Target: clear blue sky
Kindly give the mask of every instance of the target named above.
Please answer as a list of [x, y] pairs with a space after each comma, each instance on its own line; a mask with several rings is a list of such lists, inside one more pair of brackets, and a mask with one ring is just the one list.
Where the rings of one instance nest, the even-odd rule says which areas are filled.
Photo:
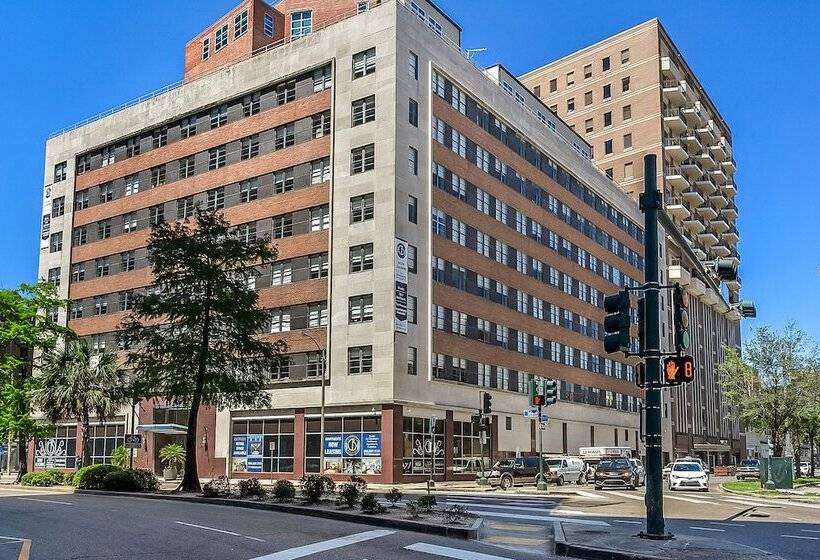
[[[758, 319], [747, 324], [778, 326], [793, 318], [816, 337], [820, 336], [820, 202], [817, 197], [820, 156], [820, 81], [817, 25], [820, 20], [820, 2], [707, 1], [687, 2], [585, 2], [580, 13], [572, 9], [580, 4], [540, 0], [436, 0], [463, 27], [465, 47], [489, 49], [477, 58], [484, 65], [500, 62], [519, 74], [653, 17], [659, 17], [733, 129], [739, 195], [743, 296], [757, 302]], [[70, 2], [9, 0], [0, 4], [0, 21], [10, 22], [0, 36], [5, 75], [0, 96], [4, 110], [0, 140], [0, 287], [11, 287], [36, 278], [44, 145], [47, 134], [181, 78], [183, 43], [236, 4], [238, 0], [142, 0], [138, 2], [107, 2], [76, 0]]]

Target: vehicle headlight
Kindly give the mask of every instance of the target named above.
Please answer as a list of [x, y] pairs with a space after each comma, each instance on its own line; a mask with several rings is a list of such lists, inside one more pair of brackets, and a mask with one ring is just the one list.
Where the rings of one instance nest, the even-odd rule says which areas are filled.
[[500, 476], [500, 471], [496, 470], [494, 470], [490, 472], [490, 476], [491, 476], [495, 477]]
[[622, 473], [622, 478], [627, 479], [631, 478], [632, 475], [629, 473], [624, 473], [623, 475]]

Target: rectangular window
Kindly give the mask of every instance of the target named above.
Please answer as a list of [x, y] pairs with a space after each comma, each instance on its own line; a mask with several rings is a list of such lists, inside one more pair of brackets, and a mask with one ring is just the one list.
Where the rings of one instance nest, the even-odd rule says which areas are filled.
[[257, 177], [240, 183], [240, 201], [243, 203], [249, 202], [258, 199], [258, 181]]
[[418, 102], [410, 97], [409, 99], [408, 112], [408, 116], [409, 122], [413, 127], [418, 127]]
[[252, 136], [241, 139], [241, 159], [244, 160], [250, 159], [259, 155], [259, 139], [257, 134]]
[[164, 205], [160, 204], [149, 208], [149, 222], [151, 226], [158, 225], [164, 223], [165, 219], [164, 214]]
[[413, 296], [408, 296], [407, 305], [407, 310], [408, 322], [411, 324], [417, 324], [417, 297]]
[[287, 332], [291, 330], [291, 313], [289, 308], [280, 308], [271, 310], [270, 315], [271, 320], [270, 329], [271, 333]]
[[264, 16], [263, 29], [264, 34], [269, 37], [273, 37], [274, 31], [274, 20], [271, 14], [265, 12]]
[[349, 268], [351, 273], [359, 272], [373, 269], [374, 260], [373, 243], [369, 243], [350, 247], [349, 252]]
[[129, 291], [121, 292], [120, 291], [118, 299], [119, 300], [118, 305], [119, 311], [127, 311], [133, 307], [133, 293]]
[[296, 83], [294, 79], [284, 84], [279, 85], [277, 88], [277, 104], [282, 105], [292, 101], [295, 99], [296, 89]]
[[621, 83], [622, 81], [622, 92], [628, 92], [630, 89], [630, 77], [628, 76], [623, 78], [622, 77]]
[[60, 182], [66, 179], [67, 175], [67, 162], [64, 161], [59, 163], [54, 166], [54, 175], [53, 182], [55, 183]]
[[227, 121], [227, 105], [220, 105], [222, 106], [215, 107], [211, 109], [209, 117], [210, 128], [213, 129], [218, 128], [224, 125]]
[[605, 175], [611, 180], [613, 179], [614, 173], [614, 172], [613, 168], [609, 168], [605, 169]]
[[418, 175], [418, 150], [410, 145], [408, 152], [408, 172], [412, 175]]
[[79, 282], [85, 280], [85, 264], [83, 263], [73, 265], [72, 270], [72, 282]]
[[330, 134], [331, 125], [330, 118], [330, 112], [329, 111], [312, 116], [312, 134], [314, 139], [322, 137]]
[[610, 58], [609, 56], [602, 58], [602, 71], [606, 71], [610, 70]]
[[602, 93], [603, 99], [607, 99], [611, 97], [611, 84], [607, 84], [602, 87], [603, 95]]
[[634, 177], [633, 164], [632, 162], [628, 162], [624, 164], [624, 179], [633, 179]]
[[604, 141], [604, 152], [607, 156], [608, 155], [613, 153], [613, 143], [611, 139]]
[[550, 93], [553, 93], [557, 91], [557, 78], [554, 78], [549, 81], [549, 89]]
[[374, 215], [374, 197], [373, 193], [369, 193], [369, 194], [353, 197], [350, 200], [351, 223], [355, 223], [373, 219]]
[[[257, 229], [256, 224], [254, 221], [253, 223], [243, 224], [237, 227], [237, 233], [239, 238], [243, 243], [248, 244], [256, 242], [257, 238]], [[250, 280], [255, 282], [255, 277]]]
[[589, 79], [592, 77], [592, 64], [588, 64], [583, 67], [584, 76], [584, 80]]
[[408, 58], [408, 72], [411, 79], [418, 80], [418, 58], [417, 54], [412, 51], [409, 51]]
[[296, 39], [309, 34], [312, 32], [312, 11], [308, 10], [304, 10], [291, 13], [291, 39]]
[[329, 228], [330, 223], [329, 206], [321, 206], [319, 207], [310, 208], [310, 231], [320, 231]]
[[103, 315], [107, 314], [108, 304], [106, 300], [101, 296], [94, 296], [94, 315]]
[[290, 284], [292, 281], [292, 264], [286, 262], [273, 263], [271, 275], [271, 282], [273, 286]]
[[372, 371], [373, 360], [372, 355], [372, 346], [366, 346], [348, 347], [348, 373], [354, 375], [356, 374], [371, 373]]
[[55, 268], [49, 269], [48, 274], [48, 281], [56, 287], [60, 287], [61, 277], [61, 269], [59, 267]]
[[629, 48], [627, 48], [622, 50], [621, 51], [620, 55], [621, 59], [621, 64], [626, 64], [630, 62], [630, 52]]
[[136, 256], [134, 251], [129, 251], [121, 254], [121, 271], [126, 272], [131, 271], [135, 269]]
[[375, 165], [375, 151], [374, 144], [370, 144], [365, 146], [354, 148], [351, 152], [351, 174], [355, 174], [373, 170]]
[[574, 85], [574, 71], [571, 71], [566, 73], [566, 84], [568, 87]]
[[260, 99], [261, 97], [259, 92], [255, 93], [244, 97], [242, 103], [243, 117], [248, 117], [253, 115], [259, 113], [261, 108], [260, 103]]
[[629, 134], [625, 134], [623, 137], [623, 146], [625, 150], [633, 148], [632, 147], [632, 135], [630, 132]]
[[274, 173], [274, 194], [280, 194], [293, 190], [294, 182], [293, 168], [282, 170]]
[[330, 180], [330, 171], [331, 171], [329, 158], [325, 158], [311, 162], [311, 184], [320, 184]]
[[592, 91], [588, 91], [587, 93], [586, 91], [584, 98], [584, 102], [585, 106], [590, 106], [593, 102], [593, 95]]
[[184, 179], [190, 177], [194, 175], [195, 165], [195, 160], [194, 156], [189, 156], [179, 160], [179, 178]]
[[77, 160], [76, 173], [81, 174], [91, 169], [91, 155], [82, 155]]
[[210, 55], [210, 38], [205, 38], [202, 43], [201, 52], [201, 58], [203, 61], [208, 59]]
[[50, 235], [50, 253], [58, 252], [62, 250], [63, 242], [63, 236], [62, 232], [58, 232]]
[[408, 244], [408, 255], [407, 259], [408, 263], [408, 271], [411, 273], [417, 273], [417, 249], [413, 244]]
[[357, 126], [369, 122], [374, 121], [376, 116], [376, 111], [375, 96], [373, 95], [352, 102], [351, 110], [352, 116], [352, 126]]
[[575, 99], [570, 97], [567, 101], [567, 111], [568, 113], [576, 111], [575, 110]]
[[358, 323], [372, 321], [373, 317], [373, 298], [372, 294], [366, 294], [362, 295], [349, 297], [349, 323]]
[[291, 146], [295, 143], [294, 126], [293, 123], [278, 127], [274, 130], [275, 138], [274, 149], [277, 150]]
[[102, 154], [102, 159], [101, 166], [104, 167], [115, 163], [116, 159], [116, 150], [115, 146], [108, 146], [103, 149]]
[[140, 138], [129, 138], [126, 143], [126, 157], [130, 158], [140, 154]]
[[97, 239], [106, 239], [111, 237], [111, 224], [110, 220], [104, 220], [97, 223]]
[[215, 148], [209, 149], [209, 160], [208, 166], [209, 170], [214, 170], [226, 166], [226, 147], [227, 146], [223, 145]]
[[410, 223], [417, 224], [418, 216], [418, 199], [410, 194], [408, 197], [408, 220]]
[[166, 183], [166, 165], [161, 165], [151, 169], [151, 186], [153, 189]]
[[210, 190], [207, 193], [207, 206], [208, 210], [216, 210], [224, 208], [225, 196], [225, 191], [223, 186], [219, 188]]
[[228, 35], [229, 31], [228, 24], [225, 24], [215, 32], [215, 50], [218, 51], [223, 48], [228, 44]]
[[626, 121], [631, 119], [632, 117], [631, 105], [627, 105], [623, 107], [622, 114], [622, 120]]
[[287, 215], [279, 216], [273, 218], [272, 234], [274, 239], [279, 239], [292, 236], [293, 234], [293, 224], [292, 215], [288, 214]]
[[309, 277], [312, 279], [323, 278], [328, 276], [329, 270], [329, 265], [327, 252], [320, 254], [309, 256]]
[[589, 133], [593, 132], [594, 127], [593, 126], [593, 119], [591, 118], [585, 120], [585, 133]]
[[82, 226], [74, 229], [73, 236], [73, 246], [79, 246], [83, 245], [87, 243], [87, 226]]
[[123, 233], [129, 233], [135, 231], [137, 228], [137, 219], [136, 212], [131, 212], [123, 215], [123, 226], [122, 224]]
[[234, 17], [234, 39], [238, 38], [247, 32], [248, 26], [248, 11], [246, 10]]
[[180, 126], [180, 135], [182, 139], [185, 139], [195, 135], [197, 131], [197, 121], [196, 116], [192, 116], [182, 119]]
[[604, 127], [607, 127], [612, 125], [612, 115], [611, 111], [609, 111], [604, 113], [603, 117]]
[[412, 346], [408, 346], [407, 355], [407, 373], [410, 375], [417, 375], [417, 348]]
[[352, 79], [360, 78], [370, 74], [375, 73], [376, 67], [376, 51], [375, 46], [369, 49], [353, 55], [353, 62]]
[[125, 180], [125, 196], [130, 196], [139, 192], [140, 189], [139, 176], [138, 174], [134, 174], [126, 177]]
[[63, 216], [65, 212], [65, 196], [57, 197], [52, 200], [51, 217], [56, 217]]
[[177, 219], [184, 219], [192, 217], [194, 213], [194, 200], [192, 196], [191, 196], [177, 200]]
[[83, 306], [80, 304], [75, 304], [71, 306], [70, 315], [70, 319], [78, 319], [83, 317]]

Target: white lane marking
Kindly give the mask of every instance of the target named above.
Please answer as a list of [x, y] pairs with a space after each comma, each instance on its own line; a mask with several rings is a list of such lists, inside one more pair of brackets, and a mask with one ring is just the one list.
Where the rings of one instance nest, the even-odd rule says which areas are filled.
[[588, 491], [580, 490], [575, 490], [576, 494], [583, 497], [593, 499], [605, 500], [606, 498], [607, 497], [599, 495]]
[[293, 548], [267, 555], [258, 557], [250, 560], [293, 560], [307, 556], [378, 538], [393, 534], [396, 532], [389, 530], [371, 530], [311, 544]]
[[747, 525], [738, 523], [717, 522], [710, 522], [710, 524], [715, 525], [725, 526], [736, 527], [744, 527]]
[[820, 533], [820, 530], [802, 529], [801, 528], [801, 532], [816, 533]]
[[609, 526], [608, 523], [601, 521], [577, 519], [569, 517], [545, 516], [539, 516], [523, 514], [496, 512], [472, 510], [468, 510], [469, 512], [482, 517], [494, 517], [551, 522], [558, 521], [577, 524], [599, 526]]
[[192, 527], [216, 532], [244, 538], [260, 542], [265, 542], [264, 540], [244, 535], [231, 531], [224, 530], [216, 528], [204, 526], [185, 522], [177, 521], [175, 523], [180, 525]]
[[644, 498], [643, 494], [639, 495], [637, 495], [626, 493], [613, 491], [609, 491], [608, 494], [610, 494], [626, 498], [643, 501], [645, 499]]
[[419, 542], [411, 545], [403, 547], [409, 550], [460, 560], [512, 560], [511, 558], [492, 555], [466, 550], [442, 546]]
[[73, 503], [66, 502], [62, 501], [43, 499], [31, 498], [21, 497], [16, 498], [20, 500], [39, 502], [56, 504], [65, 505], [73, 505]]
[[611, 521], [616, 523], [631, 524], [635, 524], [640, 525], [644, 522], [637, 521], [623, 520], [611, 520]]
[[20, 542], [24, 540], [23, 538], [7, 536], [0, 536], [0, 539], [5, 539], [9, 541], [10, 542]]
[[677, 500], [691, 503], [702, 504], [718, 505], [717, 502], [707, 500], [688, 498], [680, 496], [673, 496], [668, 494], [664, 494], [664, 498], [672, 500]]
[[807, 540], [816, 540], [814, 541], [820, 540], [820, 537], [803, 536], [797, 535], [792, 535], [782, 534], [781, 537], [786, 538], [800, 539]]
[[756, 502], [745, 500], [727, 499], [723, 501], [739, 504], [745, 505], [765, 507], [772, 508], [779, 508], [777, 509], [784, 507], [781, 505], [771, 505], [766, 503]]
[[725, 532], [725, 529], [711, 528], [695, 526], [690, 526], [689, 529], [705, 531], [718, 532]]

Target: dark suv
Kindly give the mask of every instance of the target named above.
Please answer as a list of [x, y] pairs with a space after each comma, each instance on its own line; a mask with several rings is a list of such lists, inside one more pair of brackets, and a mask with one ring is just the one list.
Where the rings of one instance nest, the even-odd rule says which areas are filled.
[[638, 474], [629, 459], [623, 458], [602, 460], [595, 469], [594, 485], [595, 489], [599, 490], [603, 488], [620, 487], [634, 490], [638, 483]]
[[489, 481], [492, 486], [499, 486], [505, 490], [517, 484], [536, 484], [539, 473], [539, 458], [537, 457], [518, 457], [494, 463], [490, 473]]

